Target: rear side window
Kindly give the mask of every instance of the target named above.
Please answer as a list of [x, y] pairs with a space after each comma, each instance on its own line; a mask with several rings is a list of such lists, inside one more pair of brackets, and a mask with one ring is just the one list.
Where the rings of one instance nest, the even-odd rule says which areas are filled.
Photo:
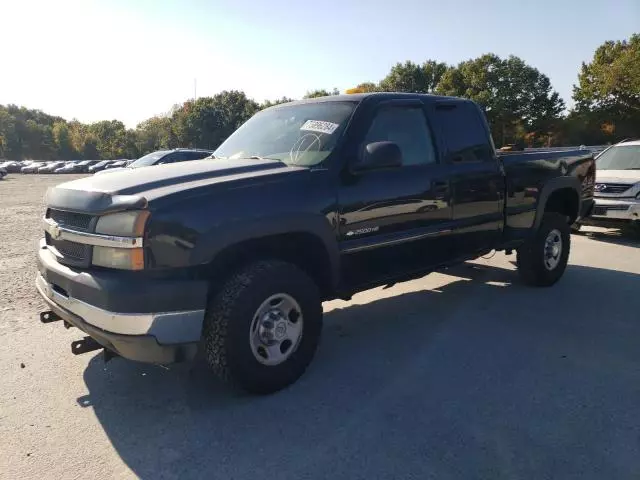
[[469, 102], [461, 102], [457, 103], [447, 103], [436, 105], [435, 116], [437, 124], [445, 141], [450, 161], [457, 163], [480, 162], [493, 161], [493, 149], [489, 142], [485, 125], [480, 112], [475, 105]]
[[436, 158], [430, 131], [423, 110], [418, 107], [383, 107], [376, 113], [365, 139], [365, 144], [382, 141], [390, 141], [395, 143], [399, 146], [403, 156], [403, 166], [417, 165], [434, 163]]

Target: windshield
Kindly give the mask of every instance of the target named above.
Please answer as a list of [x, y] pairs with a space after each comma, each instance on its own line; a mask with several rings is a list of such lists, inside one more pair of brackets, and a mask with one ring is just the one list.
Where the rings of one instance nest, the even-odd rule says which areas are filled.
[[640, 145], [618, 145], [620, 146], [615, 146], [602, 153], [597, 159], [597, 168], [601, 170], [640, 170]]
[[136, 160], [129, 165], [129, 167], [134, 168], [152, 165], [161, 158], [166, 155], [167, 151], [157, 151], [148, 154]]
[[291, 165], [313, 166], [320, 163], [331, 153], [344, 129], [355, 107], [355, 102], [334, 102], [336, 101], [285, 106], [262, 111], [251, 118], [227, 139], [213, 154], [218, 158], [248, 158], [257, 157], [275, 159]]

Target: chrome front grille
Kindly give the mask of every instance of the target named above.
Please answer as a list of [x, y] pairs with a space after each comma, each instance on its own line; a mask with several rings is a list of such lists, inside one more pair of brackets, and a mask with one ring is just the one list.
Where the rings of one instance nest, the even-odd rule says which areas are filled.
[[[92, 246], [60, 238], [53, 238], [49, 232], [45, 232], [46, 244], [52, 247], [57, 252], [59, 261], [64, 264], [77, 267], [89, 267], [92, 254]], [[46, 218], [50, 219], [61, 227], [80, 232], [90, 232], [93, 228], [93, 221], [96, 217], [89, 214], [78, 213], [52, 209], [47, 209]]]
[[69, 228], [77, 230], [86, 231], [90, 229], [94, 216], [87, 214], [63, 211], [61, 210], [49, 209], [47, 213], [47, 218], [50, 218], [60, 225]]
[[595, 190], [596, 194], [600, 193], [609, 194], [618, 194], [623, 193], [630, 189], [634, 185], [631, 184], [607, 183], [595, 183]]

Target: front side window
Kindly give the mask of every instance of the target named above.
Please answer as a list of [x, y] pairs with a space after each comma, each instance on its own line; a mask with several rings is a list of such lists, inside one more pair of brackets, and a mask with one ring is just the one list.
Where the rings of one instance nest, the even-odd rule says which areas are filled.
[[619, 145], [611, 148], [601, 154], [597, 159], [596, 163], [599, 170], [640, 170], [640, 145]]
[[418, 107], [386, 107], [381, 109], [376, 113], [365, 139], [364, 145], [375, 142], [388, 141], [396, 143], [401, 149], [403, 160], [403, 166], [427, 164], [435, 163], [436, 159], [432, 138], [423, 110]]
[[215, 157], [224, 159], [253, 158], [263, 158], [279, 160], [290, 165], [310, 166], [317, 165], [325, 159], [335, 147], [347, 124], [355, 108], [356, 102], [327, 101], [302, 104], [286, 105], [265, 110], [256, 114], [231, 135], [214, 153]]

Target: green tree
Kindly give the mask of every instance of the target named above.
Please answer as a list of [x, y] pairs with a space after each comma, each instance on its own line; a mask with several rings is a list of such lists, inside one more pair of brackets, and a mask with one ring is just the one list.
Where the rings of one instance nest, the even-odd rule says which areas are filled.
[[354, 87], [364, 93], [376, 92], [380, 91], [380, 86], [372, 82], [363, 82]]
[[170, 117], [165, 116], [154, 116], [137, 125], [135, 135], [136, 149], [141, 153], [147, 153], [155, 150], [171, 148], [172, 130]]
[[484, 108], [495, 139], [499, 145], [524, 141], [523, 134], [535, 133], [534, 138], [550, 136], [561, 120], [561, 114], [564, 109], [564, 103], [557, 92], [553, 91], [549, 78], [514, 55], [504, 60], [493, 54], [486, 54], [481, 57], [463, 62], [443, 74], [436, 90], [439, 94], [465, 97], [474, 100]]
[[573, 98], [576, 104], [576, 110], [586, 122], [587, 129], [603, 131], [603, 126], [612, 125], [614, 129], [604, 128], [604, 133], [609, 133], [612, 140], [630, 136], [637, 136], [640, 123], [640, 34], [633, 34], [628, 41], [607, 41], [596, 50], [591, 63], [583, 63], [578, 79], [579, 83], [573, 90]]
[[269, 100], [265, 100], [262, 104], [258, 105], [260, 110], [273, 106], [294, 101], [294, 99], [287, 97], [280, 97], [282, 98], [273, 101]]
[[17, 135], [16, 128], [16, 120], [14, 116], [8, 112], [6, 108], [0, 105], [0, 157], [11, 159], [20, 159], [21, 149], [21, 143]]
[[224, 91], [212, 97], [202, 97], [194, 101], [187, 101], [179, 108], [174, 110], [171, 119], [174, 132], [180, 145], [185, 146], [215, 149], [232, 133], [258, 110], [259, 106], [255, 101], [248, 99], [243, 92], [235, 91]]
[[428, 60], [421, 65], [410, 61], [403, 63], [398, 63], [392, 67], [390, 72], [384, 79], [380, 81], [379, 90], [389, 92], [433, 93], [442, 77], [449, 67], [444, 63], [437, 62], [433, 60]]
[[71, 159], [78, 156], [71, 143], [69, 128], [66, 122], [62, 121], [62, 122], [59, 121], [53, 124], [52, 130], [53, 144], [57, 159]]
[[305, 94], [303, 98], [307, 99], [310, 98], [314, 98], [326, 96], [338, 95], [340, 94], [339, 89], [335, 88], [330, 92], [324, 89], [320, 89], [309, 91]]

